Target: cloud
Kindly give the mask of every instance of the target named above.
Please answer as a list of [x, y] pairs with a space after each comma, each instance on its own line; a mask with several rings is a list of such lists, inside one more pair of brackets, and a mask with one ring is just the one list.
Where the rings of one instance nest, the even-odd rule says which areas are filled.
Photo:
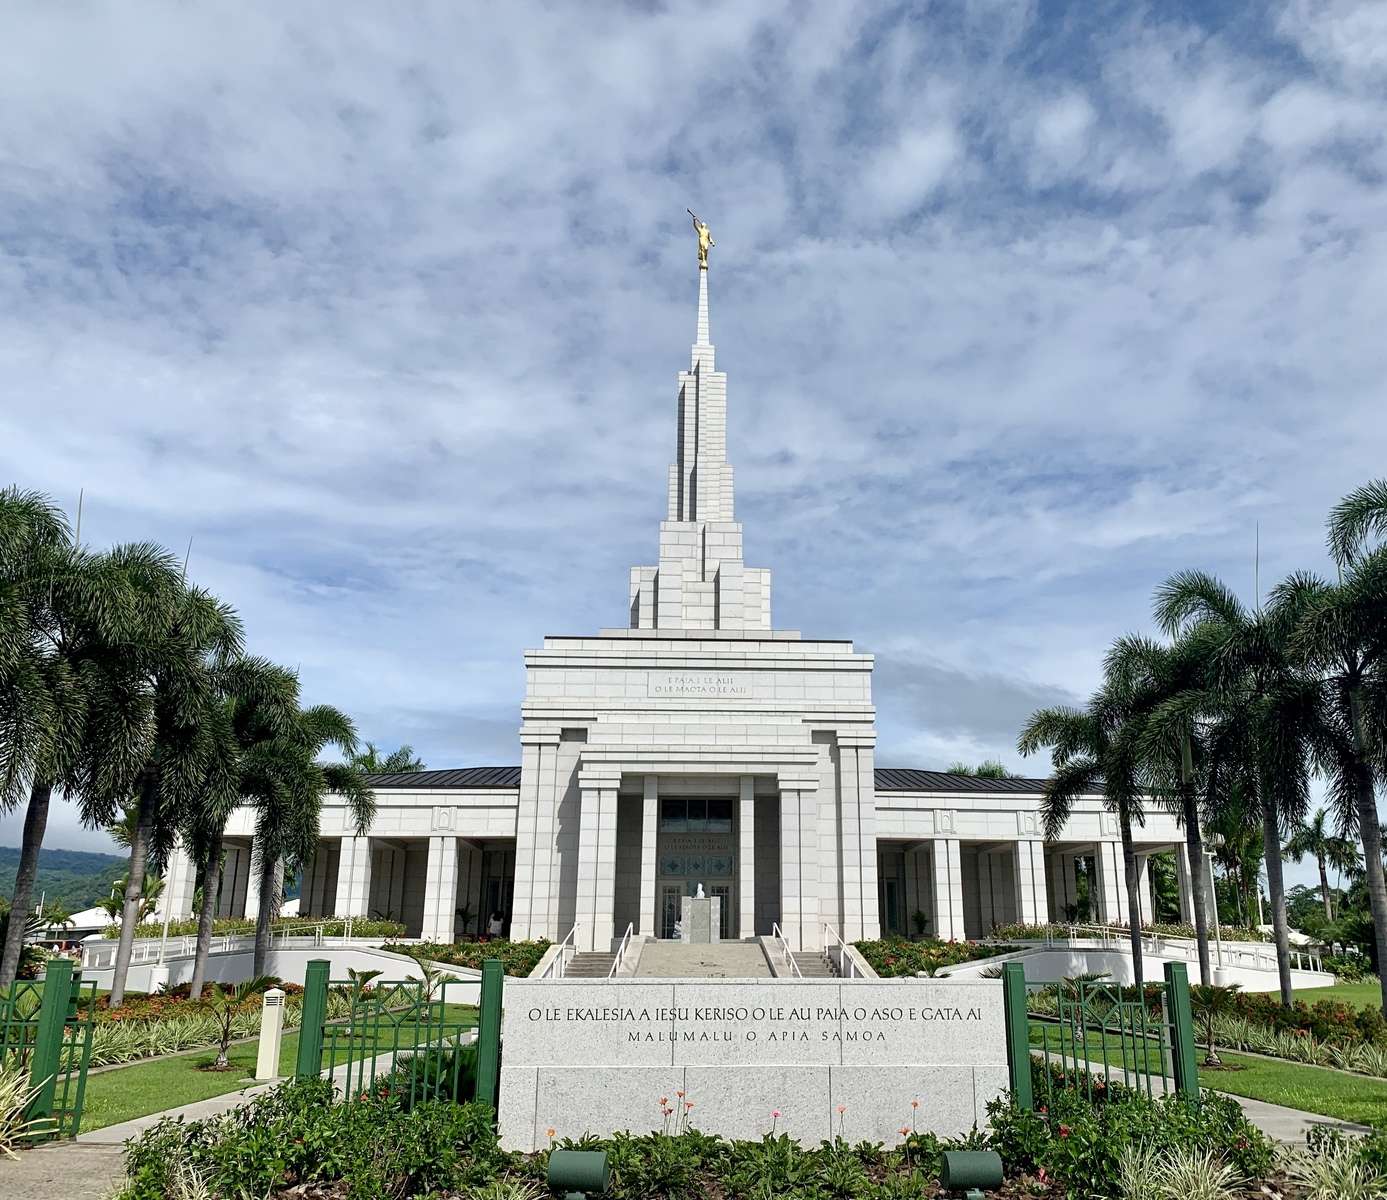
[[515, 760], [522, 650], [549, 632], [581, 632], [622, 622], [628, 565], [651, 560], [674, 439], [675, 379], [693, 335], [695, 282], [686, 205], [713, 224], [712, 331], [729, 383], [728, 435], [749, 562], [774, 569], [777, 623], [876, 649], [882, 748], [924, 767], [1006, 754], [1029, 702], [1089, 692], [1111, 637], [1149, 624], [1150, 590], [1172, 570], [1201, 565], [1251, 595], [1254, 530], [1261, 524], [1263, 581], [1300, 566], [1323, 568], [1322, 515], [1346, 490], [1382, 472], [1387, 146], [1376, 5], [1294, 3], [1214, 25], [1192, 9], [1093, 7], [1064, 17], [1037, 5], [676, 4], [580, 11], [520, 3], [477, 14], [421, 4], [387, 15], [345, 5], [162, 6], [140, 21], [115, 4], [28, 8], [8, 22], [0, 66], [0, 477], [85, 503], [84, 534], [94, 545], [145, 537], [192, 551], [191, 573], [241, 609], [255, 649], [301, 668], [309, 695], [344, 706], [378, 744], [411, 740], [432, 765]]

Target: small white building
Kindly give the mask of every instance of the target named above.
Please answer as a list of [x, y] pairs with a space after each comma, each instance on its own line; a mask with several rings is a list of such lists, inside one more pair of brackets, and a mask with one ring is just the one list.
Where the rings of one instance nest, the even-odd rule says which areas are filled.
[[[996, 780], [876, 766], [871, 657], [846, 640], [814, 638], [772, 627], [770, 570], [745, 566], [726, 446], [726, 375], [716, 369], [709, 329], [707, 269], [700, 269], [696, 339], [689, 368], [679, 374], [675, 462], [669, 467], [667, 519], [659, 526], [658, 563], [630, 570], [628, 626], [589, 634], [549, 636], [525, 655], [527, 683], [521, 711], [520, 764], [375, 777], [378, 814], [366, 836], [356, 836], [345, 807], [329, 801], [322, 814], [320, 847], [303, 876], [299, 916], [376, 916], [403, 921], [410, 935], [446, 942], [482, 931], [490, 914], [500, 912], [510, 937], [559, 939], [575, 929], [578, 949], [606, 949], [626, 931], [670, 938], [680, 901], [699, 884], [722, 899], [723, 937], [745, 938], [779, 929], [796, 949], [812, 950], [836, 933], [848, 941], [919, 928], [944, 939], [984, 936], [997, 924], [1058, 921], [1073, 913], [1078, 859], [1092, 882], [1093, 920], [1128, 922], [1117, 825], [1096, 796], [1080, 802], [1058, 840], [1046, 842], [1039, 823], [1040, 779]], [[230, 821], [219, 913], [254, 915], [252, 813], [241, 810]], [[1191, 905], [1181, 835], [1174, 818], [1158, 810], [1140, 828], [1144, 919], [1152, 918], [1145, 863], [1156, 852], [1175, 850], [1185, 919]], [[163, 896], [177, 918], [190, 911], [193, 882], [187, 859], [175, 854]]]

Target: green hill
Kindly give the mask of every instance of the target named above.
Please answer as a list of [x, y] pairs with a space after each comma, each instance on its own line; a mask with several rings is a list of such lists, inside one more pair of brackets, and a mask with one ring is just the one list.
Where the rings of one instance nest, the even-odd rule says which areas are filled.
[[[125, 875], [127, 860], [122, 856], [98, 853], [46, 848], [40, 851], [39, 869], [35, 890], [35, 903], [41, 894], [46, 894], [47, 900], [60, 902], [70, 913], [92, 907], [109, 895], [114, 882]], [[12, 896], [20, 852], [19, 848], [0, 846], [0, 895], [7, 899]]]

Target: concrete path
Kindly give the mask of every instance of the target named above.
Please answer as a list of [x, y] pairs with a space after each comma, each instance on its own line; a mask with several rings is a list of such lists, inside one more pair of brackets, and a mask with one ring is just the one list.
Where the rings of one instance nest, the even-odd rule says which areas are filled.
[[688, 944], [664, 940], [648, 942], [643, 949], [635, 973], [635, 978], [770, 978], [771, 971], [758, 942], [723, 942], [707, 944]]
[[121, 1149], [114, 1146], [83, 1146], [70, 1141], [21, 1152], [18, 1161], [0, 1159], [0, 1200], [107, 1200], [124, 1181]]

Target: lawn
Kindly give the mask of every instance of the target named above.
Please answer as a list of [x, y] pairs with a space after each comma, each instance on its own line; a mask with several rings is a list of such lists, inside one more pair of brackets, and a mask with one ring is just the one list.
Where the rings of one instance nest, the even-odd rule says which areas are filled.
[[[1220, 1054], [1224, 1062], [1242, 1070], [1210, 1070], [1201, 1066], [1198, 1074], [1201, 1087], [1376, 1127], [1387, 1128], [1387, 1081], [1296, 1063], [1228, 1052]], [[1136, 1085], [1138, 1078], [1123, 1079], [1123, 1050], [1110, 1038], [1105, 1056], [1099, 1039], [1089, 1032], [1085, 1042], [1085, 1057], [1094, 1062], [1107, 1062], [1111, 1080]], [[1031, 1025], [1030, 1040], [1035, 1047], [1047, 1043], [1053, 1056], [1060, 1047], [1060, 1027]], [[1129, 1069], [1135, 1070], [1142, 1053], [1128, 1041], [1126, 1056]], [[1152, 1045], [1146, 1053], [1151, 1071], [1160, 1070], [1159, 1056]]]
[[[229, 1059], [235, 1070], [214, 1073], [200, 1069], [215, 1060], [216, 1048], [206, 1048], [169, 1058], [134, 1064], [88, 1076], [81, 1127], [84, 1132], [250, 1087], [249, 1079], [255, 1069], [259, 1039], [231, 1047]], [[296, 1064], [299, 1035], [297, 1031], [284, 1034], [279, 1063], [279, 1075], [292, 1075]], [[449, 1005], [444, 1009], [450, 1022], [468, 1014], [475, 1018], [476, 1010], [473, 1006]], [[412, 1044], [411, 1026], [401, 1028], [401, 1043]], [[348, 1060], [339, 1048], [336, 1066]], [[389, 1045], [381, 1044], [381, 1053], [389, 1049]]]
[[1296, 989], [1294, 993], [1295, 999], [1304, 1001], [1309, 1004], [1326, 999], [1337, 1001], [1355, 1007], [1369, 1005], [1378, 1006], [1381, 1002], [1381, 988], [1376, 978], [1350, 983], [1340, 983], [1324, 988]]

